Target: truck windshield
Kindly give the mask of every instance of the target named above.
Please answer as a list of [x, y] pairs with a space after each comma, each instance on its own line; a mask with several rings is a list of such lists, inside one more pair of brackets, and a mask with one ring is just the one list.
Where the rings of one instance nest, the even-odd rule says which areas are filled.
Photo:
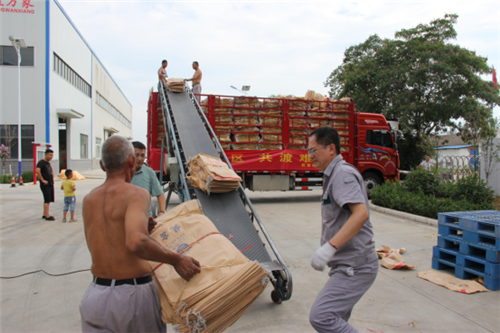
[[391, 135], [390, 132], [386, 132], [369, 130], [367, 132], [367, 144], [368, 144], [385, 147], [388, 148], [393, 148], [393, 140]]

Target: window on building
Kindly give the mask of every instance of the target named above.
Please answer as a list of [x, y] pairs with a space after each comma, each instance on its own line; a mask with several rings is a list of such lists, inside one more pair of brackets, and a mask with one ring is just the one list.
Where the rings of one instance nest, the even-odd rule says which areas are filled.
[[100, 159], [101, 157], [101, 138], [97, 138], [96, 136], [96, 143], [95, 141], [96, 147], [95, 153], [96, 151], [95, 157]]
[[393, 148], [393, 143], [391, 134], [387, 131], [383, 131], [377, 130], [379, 131], [368, 130], [367, 133], [367, 144], [368, 144], [385, 147], [389, 148]]
[[[0, 65], [9, 66], [17, 66], [18, 64], [17, 54], [15, 48], [12, 46], [0, 46]], [[34, 47], [29, 47], [25, 48], [20, 48], [21, 58], [21, 66], [34, 66]]]
[[[10, 158], [16, 160], [18, 159], [18, 125], [1, 124], [0, 127], [0, 144], [3, 144], [11, 149]], [[32, 143], [34, 140], [34, 125], [21, 125], [21, 140], [22, 144], [21, 148], [22, 152], [22, 159], [33, 159], [33, 147]]]
[[96, 100], [97, 104], [103, 108], [109, 113], [112, 115], [129, 128], [131, 128], [131, 122], [119, 111], [111, 104], [101, 95], [98, 92]]
[[88, 159], [88, 135], [80, 134], [80, 158], [83, 159]]
[[86, 96], [91, 97], [91, 92], [90, 85], [81, 77], [69, 66], [54, 52], [54, 63], [53, 70], [72, 85], [86, 95]]

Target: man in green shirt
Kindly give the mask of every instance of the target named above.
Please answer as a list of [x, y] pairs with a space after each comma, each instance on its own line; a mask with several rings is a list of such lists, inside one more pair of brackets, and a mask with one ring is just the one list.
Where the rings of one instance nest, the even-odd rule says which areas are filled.
[[[155, 172], [149, 167], [143, 164], [145, 160], [146, 154], [146, 148], [144, 144], [135, 140], [132, 144], [134, 148], [136, 160], [135, 169], [135, 174], [131, 182], [131, 184], [135, 185], [144, 189], [148, 191], [151, 196], [157, 197], [159, 205], [159, 211], [158, 216], [164, 214], [166, 209], [166, 202], [164, 192], [159, 181]], [[153, 216], [152, 205], [150, 204], [149, 212], [149, 216]]]

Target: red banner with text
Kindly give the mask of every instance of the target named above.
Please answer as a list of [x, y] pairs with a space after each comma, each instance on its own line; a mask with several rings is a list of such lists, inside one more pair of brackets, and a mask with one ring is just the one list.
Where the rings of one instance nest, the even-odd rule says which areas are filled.
[[225, 152], [235, 171], [241, 171], [245, 172], [250, 171], [258, 171], [279, 172], [283, 171], [287, 172], [296, 171], [306, 171], [317, 172], [320, 170], [315, 168], [311, 159], [306, 150], [262, 150], [258, 151], [236, 150], [226, 150]]

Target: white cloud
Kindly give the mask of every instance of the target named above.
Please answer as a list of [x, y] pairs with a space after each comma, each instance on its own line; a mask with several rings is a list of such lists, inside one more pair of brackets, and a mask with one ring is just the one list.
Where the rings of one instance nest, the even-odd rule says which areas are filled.
[[203, 75], [203, 93], [226, 94], [236, 93], [229, 86], [252, 85], [251, 93], [256, 95], [285, 94], [303, 95], [308, 88], [326, 94], [323, 83], [332, 70], [341, 63], [344, 51], [347, 47], [363, 42], [370, 35], [377, 34], [383, 38], [393, 38], [396, 31], [413, 27], [443, 17], [445, 13], [456, 13], [460, 15], [456, 28], [458, 35], [457, 43], [488, 58], [488, 63], [500, 69], [499, 16], [498, 3], [485, 1], [465, 2], [433, 1], [422, 2], [400, 1], [385, 2], [377, 1], [353, 2], [338, 1], [326, 2], [246, 2], [242, 1], [224, 2], [208, 1], [186, 2], [148, 1], [59, 1], [134, 106], [133, 126], [134, 138], [145, 141], [146, 127], [146, 106], [149, 89], [157, 83], [156, 71], [165, 57], [169, 62], [168, 72], [170, 77], [192, 77], [191, 62], [198, 59]]

